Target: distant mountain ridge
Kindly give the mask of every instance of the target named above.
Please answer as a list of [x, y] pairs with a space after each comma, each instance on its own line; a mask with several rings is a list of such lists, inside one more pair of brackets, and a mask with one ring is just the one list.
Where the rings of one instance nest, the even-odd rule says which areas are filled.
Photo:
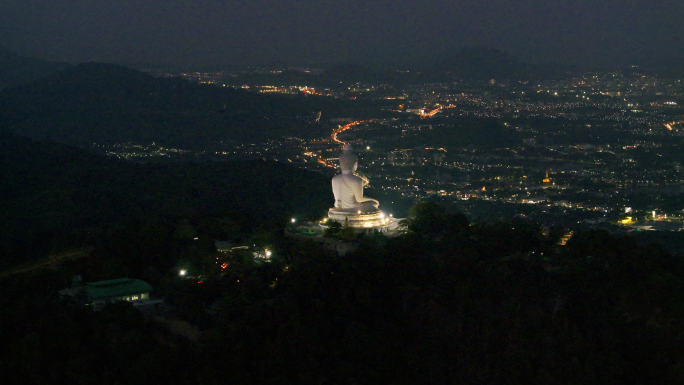
[[513, 55], [496, 49], [478, 46], [465, 48], [438, 61], [433, 69], [439, 77], [449, 76], [473, 80], [504, 79], [521, 79], [550, 77], [562, 75], [572, 68], [555, 64], [539, 65], [528, 63]]
[[344, 62], [325, 65], [323, 71], [318, 74], [305, 74], [287, 70], [277, 74], [262, 74], [258, 76], [245, 76], [236, 78], [235, 82], [245, 81], [249, 83], [253, 81], [260, 84], [279, 84], [284, 85], [298, 83], [334, 88], [344, 83], [355, 83], [404, 85], [434, 82], [449, 82], [457, 79], [478, 81], [494, 79], [505, 80], [526, 80], [536, 78], [564, 77], [578, 70], [578, 67], [554, 63], [541, 63], [533, 64], [504, 51], [480, 46], [462, 48], [458, 51], [445, 54], [434, 62], [392, 67], [382, 67], [352, 62]]
[[0, 47], [0, 90], [16, 86], [40, 79], [50, 74], [70, 67], [70, 64], [62, 62], [53, 62], [19, 55], [5, 48]]
[[111, 144], [125, 142], [149, 143], [154, 142], [185, 147], [200, 146], [225, 140], [257, 140], [287, 132], [297, 125], [294, 118], [313, 113], [292, 97], [273, 95], [261, 95], [229, 88], [200, 85], [176, 78], [155, 78], [148, 74], [118, 65], [98, 63], [87, 63], [71, 67], [34, 82], [0, 92], [0, 125], [11, 131], [34, 138], [55, 141], [83, 146], [95, 143]]

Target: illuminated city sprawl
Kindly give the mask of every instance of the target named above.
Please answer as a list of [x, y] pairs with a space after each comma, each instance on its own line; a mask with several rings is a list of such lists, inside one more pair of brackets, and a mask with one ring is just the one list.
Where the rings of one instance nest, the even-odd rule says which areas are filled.
[[[684, 192], [680, 139], [684, 136], [684, 86], [681, 79], [631, 72], [594, 72], [557, 79], [520, 81], [461, 81], [405, 85], [353, 83], [327, 89], [304, 84], [280, 85], [241, 85], [244, 73], [179, 74], [191, 80], [243, 88], [250, 92], [270, 92], [291, 93], [324, 100], [351, 100], [360, 105], [365, 101], [377, 107], [377, 116], [368, 117], [368, 111], [341, 116], [315, 110], [301, 120], [302, 132], [307, 127], [329, 132], [328, 136], [291, 136], [254, 143], [220, 142], [220, 150], [208, 153], [155, 146], [120, 145], [107, 148], [108, 153], [125, 158], [198, 156], [220, 159], [266, 158], [321, 172], [332, 172], [336, 164], [336, 153], [342, 144], [351, 143], [360, 150], [363, 166], [358, 172], [372, 180], [372, 188], [385, 194], [382, 202], [440, 199], [474, 215], [496, 215], [481, 205], [537, 218], [543, 222], [555, 218], [593, 226], [609, 224], [625, 228], [670, 226], [676, 230], [684, 208], [670, 203], [675, 195]], [[633, 208], [628, 221], [624, 215], [625, 207]], [[281, 71], [264, 69], [265, 74]]]

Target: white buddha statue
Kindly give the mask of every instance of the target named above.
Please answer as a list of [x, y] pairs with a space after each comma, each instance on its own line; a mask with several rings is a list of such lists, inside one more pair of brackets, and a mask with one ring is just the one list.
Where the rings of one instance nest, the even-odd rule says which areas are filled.
[[335, 211], [341, 211], [356, 212], [360, 211], [363, 213], [374, 212], [378, 211], [379, 201], [369, 198], [363, 196], [363, 189], [367, 182], [354, 174], [358, 166], [358, 157], [352, 150], [351, 145], [346, 143], [340, 156], [339, 155], [340, 166], [342, 173], [335, 176], [332, 180], [332, 186], [335, 199]]

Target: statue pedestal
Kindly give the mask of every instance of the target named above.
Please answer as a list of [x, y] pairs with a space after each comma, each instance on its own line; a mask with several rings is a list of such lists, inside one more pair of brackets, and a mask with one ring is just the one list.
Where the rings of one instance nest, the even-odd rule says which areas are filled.
[[375, 233], [386, 232], [393, 222], [391, 218], [378, 209], [371, 211], [364, 211], [353, 209], [343, 209], [331, 208], [328, 212], [328, 219], [320, 225], [327, 228], [327, 222], [334, 221], [355, 229], [356, 232], [370, 234]]

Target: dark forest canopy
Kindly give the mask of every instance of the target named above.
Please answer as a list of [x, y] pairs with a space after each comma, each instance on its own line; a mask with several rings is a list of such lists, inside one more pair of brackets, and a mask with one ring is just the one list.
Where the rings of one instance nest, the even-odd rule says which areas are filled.
[[[604, 232], [577, 233], [565, 247], [555, 246], [555, 234], [545, 235], [535, 223], [519, 220], [485, 224], [472, 223], [459, 213], [449, 213], [435, 203], [422, 203], [411, 211], [408, 234], [390, 239], [380, 236], [364, 238], [357, 253], [341, 258], [332, 256], [317, 245], [273, 237], [278, 256], [269, 264], [255, 264], [246, 259], [232, 258], [224, 276], [202, 283], [179, 279], [159, 268], [175, 265], [174, 253], [151, 258], [146, 242], [159, 249], [169, 246], [143, 235], [152, 228], [121, 231], [87, 260], [73, 262], [55, 271], [0, 279], [4, 294], [0, 306], [0, 335], [4, 344], [0, 354], [0, 368], [7, 378], [16, 382], [51, 383], [58, 379], [85, 384], [144, 383], [176, 383], [427, 384], [522, 384], [631, 382], [646, 383], [676, 383], [683, 377], [680, 342], [684, 335], [681, 320], [683, 310], [684, 263], [654, 247], [641, 247], [628, 238], [615, 238]], [[141, 275], [157, 270], [153, 284], [176, 309], [173, 315], [191, 322], [202, 331], [196, 343], [171, 334], [158, 319], [145, 318], [126, 304], [110, 306], [98, 314], [60, 303], [53, 295], [74, 272], [88, 272], [89, 276], [120, 270], [122, 262]]]

